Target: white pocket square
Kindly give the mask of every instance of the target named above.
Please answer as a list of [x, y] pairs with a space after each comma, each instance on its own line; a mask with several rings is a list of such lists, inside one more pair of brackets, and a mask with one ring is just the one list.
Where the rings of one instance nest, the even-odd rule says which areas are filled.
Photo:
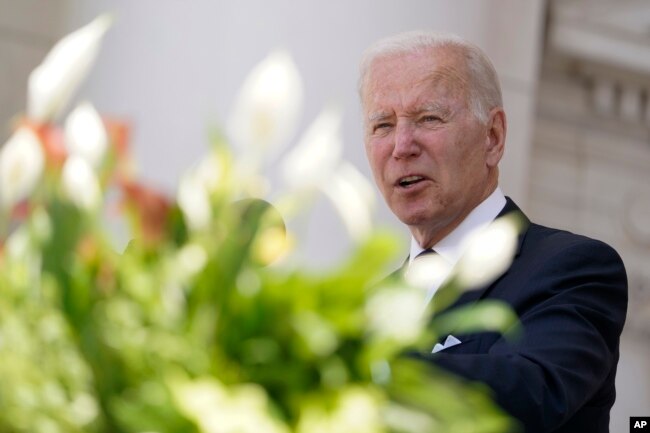
[[437, 343], [434, 347], [432, 351], [432, 353], [436, 353], [448, 348], [452, 347], [456, 345], [461, 344], [461, 341], [452, 335], [449, 335], [444, 342], [444, 344]]

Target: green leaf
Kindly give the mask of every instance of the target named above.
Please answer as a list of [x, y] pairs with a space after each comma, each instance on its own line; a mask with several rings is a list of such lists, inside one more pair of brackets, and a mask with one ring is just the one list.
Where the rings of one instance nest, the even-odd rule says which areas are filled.
[[479, 331], [494, 331], [503, 333], [511, 337], [515, 337], [520, 334], [520, 326], [517, 316], [509, 305], [503, 302], [494, 300], [482, 300], [442, 314], [432, 320], [431, 327], [440, 335], [467, 333], [471, 333]]

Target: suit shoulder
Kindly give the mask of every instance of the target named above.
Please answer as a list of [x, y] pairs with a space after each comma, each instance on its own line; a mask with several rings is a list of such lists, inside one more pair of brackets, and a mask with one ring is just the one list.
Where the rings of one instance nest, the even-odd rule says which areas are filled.
[[603, 241], [578, 234], [573, 233], [569, 231], [547, 227], [535, 223], [531, 223], [526, 233], [522, 248], [531, 252], [542, 255], [553, 256], [564, 252], [592, 257], [601, 257], [611, 261], [622, 263], [621, 257], [613, 247]]
[[602, 241], [585, 236], [573, 233], [569, 231], [545, 226], [532, 222], [514, 202], [508, 197], [506, 204], [500, 215], [501, 216], [511, 213], [519, 213], [524, 221], [526, 227], [520, 238], [520, 252], [525, 252], [539, 258], [541, 256], [553, 256], [559, 253], [570, 251], [576, 252], [582, 250], [593, 253], [600, 256], [608, 256], [617, 261], [622, 263], [620, 256], [611, 246]]

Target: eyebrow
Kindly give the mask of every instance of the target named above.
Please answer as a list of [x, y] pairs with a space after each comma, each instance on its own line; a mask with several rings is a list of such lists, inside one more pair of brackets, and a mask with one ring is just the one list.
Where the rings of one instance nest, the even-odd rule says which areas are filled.
[[368, 118], [369, 123], [370, 122], [374, 122], [376, 121], [385, 119], [391, 116], [392, 115], [387, 112], [379, 112], [371, 114]]
[[419, 107], [413, 112], [418, 113], [427, 112], [429, 111], [434, 112], [438, 112], [442, 111], [444, 112], [449, 111], [448, 107], [445, 106], [441, 104], [434, 102], [432, 102]]
[[[411, 114], [420, 114], [426, 112], [434, 112], [441, 113], [442, 116], [448, 115], [451, 111], [449, 107], [435, 102], [432, 102], [419, 107], [413, 110]], [[379, 112], [371, 114], [368, 118], [368, 122], [375, 122], [383, 120], [393, 116], [391, 113], [385, 112]]]
[[453, 112], [452, 108], [445, 104], [441, 104], [434, 102], [422, 106], [414, 111], [414, 114], [420, 114], [428, 112], [435, 113], [441, 117], [446, 118], [450, 116]]

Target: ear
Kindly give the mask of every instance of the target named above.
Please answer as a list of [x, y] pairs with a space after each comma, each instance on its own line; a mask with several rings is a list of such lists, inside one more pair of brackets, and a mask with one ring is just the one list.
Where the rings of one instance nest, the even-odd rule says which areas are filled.
[[490, 167], [496, 167], [501, 159], [505, 149], [505, 142], [507, 127], [505, 111], [500, 107], [495, 107], [490, 112], [487, 126], [486, 149], [486, 164]]

